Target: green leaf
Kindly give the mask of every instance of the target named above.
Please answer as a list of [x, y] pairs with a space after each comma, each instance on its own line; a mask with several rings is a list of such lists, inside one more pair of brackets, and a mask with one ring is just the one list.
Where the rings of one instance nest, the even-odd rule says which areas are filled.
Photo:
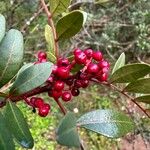
[[143, 78], [145, 79], [140, 79], [136, 81], [132, 82], [125, 87], [124, 91], [130, 92], [137, 93], [149, 94], [150, 92], [150, 78]]
[[5, 34], [6, 26], [6, 21], [4, 16], [0, 14], [0, 43], [3, 38]]
[[60, 14], [66, 11], [68, 8], [70, 4], [70, 0], [49, 0], [51, 13], [55, 16]]
[[143, 95], [145, 96], [141, 96], [134, 99], [136, 101], [145, 103], [150, 104], [150, 95]]
[[13, 95], [17, 95], [25, 93], [41, 85], [47, 80], [50, 75], [52, 71], [52, 63], [47, 62], [45, 63], [37, 64], [29, 67], [19, 74], [15, 81], [10, 90], [10, 93]]
[[55, 45], [55, 40], [53, 35], [52, 28], [48, 25], [46, 25], [45, 28], [45, 38], [47, 42], [48, 46], [48, 57], [49, 61], [53, 62], [54, 64], [56, 61], [55, 50], [54, 43]]
[[15, 146], [14, 145], [12, 136], [10, 132], [8, 131], [6, 122], [2, 114], [1, 113], [0, 111], [0, 150], [15, 150]]
[[0, 88], [8, 82], [15, 76], [18, 71], [22, 62], [23, 56], [23, 37], [20, 31], [12, 29], [10, 30], [9, 30], [5, 37], [3, 39], [0, 45], [0, 78]]
[[122, 53], [116, 62], [112, 71], [112, 74], [117, 70], [125, 65], [125, 53]]
[[57, 22], [56, 29], [58, 35], [58, 39], [66, 39], [71, 37], [78, 33], [82, 27], [85, 21], [85, 19], [87, 16], [85, 12], [79, 11], [73, 11], [67, 15], [63, 17]]
[[77, 125], [78, 125], [87, 129], [103, 135], [109, 137], [116, 138], [124, 136], [124, 135], [133, 130], [134, 126], [132, 120], [125, 115], [119, 112], [111, 110], [97, 110], [95, 111], [94, 111], [87, 113], [79, 118], [77, 121]]
[[62, 145], [64, 145], [70, 147], [80, 147], [80, 142], [76, 127], [76, 119], [74, 114], [73, 113], [70, 113], [66, 114], [64, 118], [61, 121], [58, 128], [57, 135], [57, 142]]
[[9, 130], [20, 145], [26, 148], [32, 148], [34, 144], [33, 139], [30, 132], [26, 121], [22, 113], [16, 105], [16, 104], [9, 101], [6, 106], [5, 111], [4, 109], [4, 114], [6, 119], [7, 125], [8, 123]]
[[146, 75], [150, 73], [150, 65], [146, 64], [141, 64], [135, 63], [137, 64], [129, 64], [122, 67], [113, 73], [113, 74], [110, 78], [110, 82], [121, 83], [125, 83], [132, 82], [140, 78], [145, 76]]

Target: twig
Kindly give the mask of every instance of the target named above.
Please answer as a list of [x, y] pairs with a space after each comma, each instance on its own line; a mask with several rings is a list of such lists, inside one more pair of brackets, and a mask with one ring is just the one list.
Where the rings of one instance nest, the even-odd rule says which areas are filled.
[[122, 94], [127, 98], [131, 100], [136, 106], [140, 108], [143, 113], [149, 118], [150, 118], [150, 116], [146, 111], [146, 110], [139, 105], [134, 99], [135, 98], [133, 98], [122, 90], [117, 87], [114, 85], [107, 82], [99, 82], [98, 80], [92, 79], [91, 80], [91, 81], [101, 84], [102, 84], [112, 89], [117, 91], [118, 92]]
[[43, 7], [48, 19], [48, 24], [51, 26], [53, 34], [55, 41], [54, 45], [55, 47], [55, 55], [57, 59], [59, 54], [58, 48], [59, 50], [58, 41], [57, 35], [53, 20], [52, 19], [52, 15], [50, 11], [49, 11], [47, 6], [44, 0], [41, 0], [42, 7]]

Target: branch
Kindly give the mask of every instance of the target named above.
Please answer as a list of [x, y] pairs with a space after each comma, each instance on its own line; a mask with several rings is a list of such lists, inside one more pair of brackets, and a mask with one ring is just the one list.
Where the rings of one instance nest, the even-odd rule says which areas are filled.
[[47, 6], [44, 0], [41, 0], [42, 7], [43, 7], [48, 19], [48, 24], [51, 26], [53, 34], [55, 41], [55, 45], [54, 43], [55, 49], [55, 55], [57, 59], [59, 54], [58, 48], [59, 50], [58, 41], [57, 35], [53, 20], [52, 19], [52, 15], [50, 11], [49, 11]]

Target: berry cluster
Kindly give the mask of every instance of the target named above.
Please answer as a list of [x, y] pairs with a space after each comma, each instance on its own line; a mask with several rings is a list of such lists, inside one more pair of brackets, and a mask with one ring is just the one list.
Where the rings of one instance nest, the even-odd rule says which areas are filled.
[[[91, 49], [87, 49], [83, 51], [79, 49], [75, 49], [73, 52], [72, 60], [71, 60], [67, 58], [61, 57], [57, 59], [57, 62], [53, 67], [52, 73], [46, 82], [48, 86], [52, 87], [48, 92], [49, 97], [53, 97], [56, 101], [60, 98], [65, 102], [67, 102], [71, 100], [73, 96], [78, 96], [80, 93], [80, 88], [86, 88], [93, 79], [102, 82], [107, 81], [109, 68], [110, 66], [108, 62], [103, 58], [103, 54], [99, 51], [94, 51]], [[44, 105], [39, 101], [37, 106], [35, 103], [34, 107], [39, 108], [39, 115], [41, 116], [45, 116], [47, 115], [49, 110], [50, 110], [50, 106]], [[35, 63], [40, 63], [48, 61], [47, 60], [47, 56], [45, 52], [39, 51], [37, 57], [38, 55], [38, 61]], [[72, 70], [76, 69], [74, 68], [79, 68], [76, 72]], [[32, 100], [32, 99], [37, 103], [34, 99], [36, 98], [34, 97], [30, 99]]]
[[50, 110], [50, 106], [47, 102], [46, 104], [42, 98], [35, 97], [33, 97], [29, 100], [25, 102], [29, 103], [27, 104], [33, 107], [35, 111], [35, 108], [39, 109], [38, 110], [38, 112], [39, 116], [44, 117], [46, 117], [48, 114]]

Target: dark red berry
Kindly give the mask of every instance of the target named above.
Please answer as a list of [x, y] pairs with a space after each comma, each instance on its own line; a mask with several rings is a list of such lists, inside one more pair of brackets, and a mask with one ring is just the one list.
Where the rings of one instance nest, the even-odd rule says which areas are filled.
[[74, 96], [78, 96], [80, 93], [79, 89], [72, 88], [74, 89], [71, 90], [71, 94]]
[[83, 73], [80, 74], [80, 79], [84, 80], [88, 79], [88, 78], [87, 74]]
[[60, 81], [56, 81], [54, 85], [54, 89], [58, 91], [59, 91], [63, 90], [64, 86], [64, 82], [59, 80]]
[[82, 88], [84, 88], [88, 87], [89, 83], [89, 80], [82, 80]]
[[60, 66], [68, 66], [70, 63], [68, 59], [66, 58], [59, 58], [57, 63], [59, 67]]
[[39, 51], [38, 54], [38, 58], [41, 62], [42, 60], [47, 58], [47, 54], [45, 52]]
[[73, 51], [74, 55], [76, 55], [82, 52], [82, 50], [78, 48]]
[[93, 50], [91, 49], [87, 49], [85, 50], [84, 51], [85, 55], [86, 53], [87, 58], [91, 58], [93, 55]]
[[85, 64], [87, 59], [87, 58], [84, 52], [81, 52], [75, 55], [75, 59], [76, 63], [81, 64]]
[[63, 92], [62, 95], [62, 100], [66, 102], [70, 101], [72, 97], [71, 93], [69, 92]]
[[102, 53], [99, 51], [97, 51], [93, 53], [93, 59], [97, 61], [101, 61], [103, 57]]
[[74, 85], [74, 87], [78, 88], [82, 87], [82, 80], [75, 80]]
[[74, 82], [72, 78], [68, 79], [66, 81], [67, 86], [68, 84], [70, 87], [73, 83]]
[[34, 106], [37, 108], [39, 108], [43, 106], [44, 102], [42, 98], [37, 98], [34, 103]]
[[89, 64], [87, 68], [87, 72], [91, 74], [95, 74], [98, 73], [99, 69], [99, 66], [96, 64], [93, 63]]
[[43, 107], [40, 107], [39, 109], [39, 113], [38, 111], [39, 116], [44, 117], [46, 117], [48, 114], [50, 109], [49, 108], [46, 103], [46, 105], [45, 105], [44, 103]]
[[99, 62], [98, 65], [100, 68], [108, 67], [109, 69], [110, 65], [108, 62], [109, 61], [104, 61], [106, 60]]
[[69, 77], [70, 70], [66, 67], [59, 67], [57, 70], [57, 76], [63, 79], [65, 79]]

